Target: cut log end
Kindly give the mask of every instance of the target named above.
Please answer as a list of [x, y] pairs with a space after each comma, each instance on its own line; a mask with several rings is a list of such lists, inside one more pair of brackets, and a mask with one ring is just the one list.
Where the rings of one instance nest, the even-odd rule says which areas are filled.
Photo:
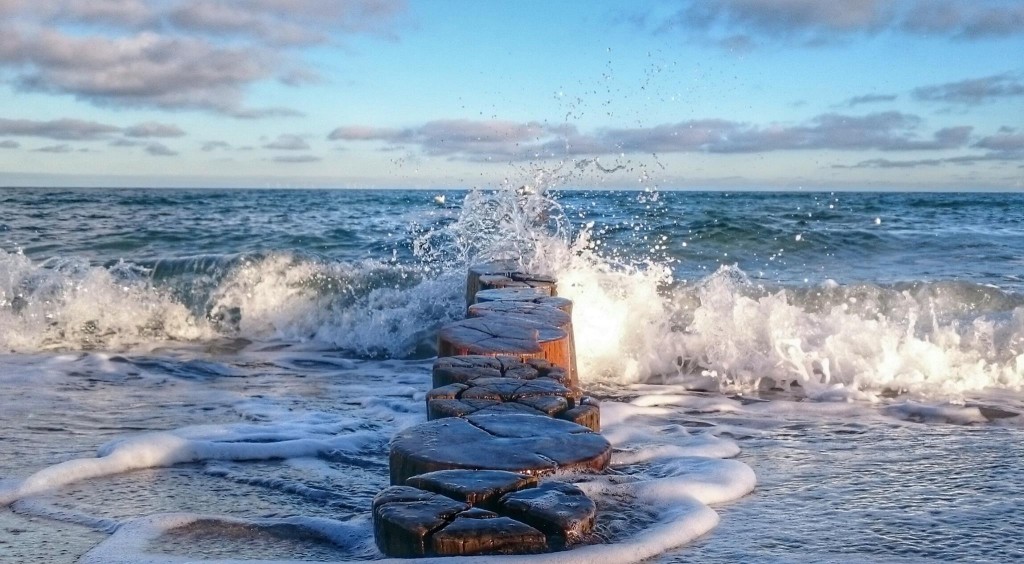
[[467, 355], [512, 356], [524, 360], [530, 358], [542, 358], [570, 372], [571, 378], [572, 356], [572, 343], [567, 332], [557, 327], [524, 319], [500, 315], [490, 315], [453, 322], [443, 327], [438, 334], [438, 357]]
[[468, 469], [477, 470], [501, 470], [535, 476], [540, 476], [562, 471], [599, 472], [606, 468], [610, 459], [611, 447], [607, 440], [587, 428], [570, 422], [541, 415], [511, 414], [470, 415], [465, 418], [446, 418], [429, 421], [402, 431], [391, 441], [390, 456], [391, 483], [399, 486], [412, 476], [440, 470]]

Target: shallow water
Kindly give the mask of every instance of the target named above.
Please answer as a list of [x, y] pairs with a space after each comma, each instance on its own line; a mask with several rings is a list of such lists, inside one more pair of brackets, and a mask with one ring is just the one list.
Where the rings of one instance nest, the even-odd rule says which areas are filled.
[[[743, 452], [738, 459], [750, 465], [759, 476], [757, 492], [721, 510], [723, 523], [712, 534], [665, 561], [737, 562], [741, 561], [780, 562], [931, 562], [940, 561], [1009, 562], [1024, 558], [1018, 534], [1024, 529], [1024, 516], [1018, 507], [1024, 487], [1014, 476], [1020, 472], [1023, 430], [1019, 427], [958, 425], [938, 422], [924, 423], [889, 420], [865, 414], [861, 417], [819, 418], [794, 416], [758, 422], [765, 434], [738, 440]], [[714, 417], [710, 421], [728, 425], [733, 417]], [[749, 420], [738, 420], [739, 425], [750, 425]]]
[[571, 297], [584, 385], [603, 399], [605, 433], [617, 448], [610, 477], [571, 477], [597, 499], [602, 511], [592, 547], [558, 555], [558, 561], [924, 561], [1010, 561], [1024, 557], [1019, 510], [1024, 400], [1024, 246], [1020, 194], [724, 194], [565, 192], [555, 197], [449, 192], [442, 208], [425, 192], [6, 190], [0, 194], [0, 549], [0, 561], [173, 562], [188, 559], [378, 560], [366, 508], [387, 480], [387, 442], [396, 431], [422, 421], [436, 326], [463, 315], [464, 268], [469, 259], [514, 255], [531, 268], [559, 275], [561, 293]]

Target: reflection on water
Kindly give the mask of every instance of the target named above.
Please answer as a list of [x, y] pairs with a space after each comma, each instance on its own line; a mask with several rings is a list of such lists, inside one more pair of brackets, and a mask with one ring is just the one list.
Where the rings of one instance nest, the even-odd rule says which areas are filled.
[[150, 552], [192, 556], [210, 559], [314, 560], [319, 561], [334, 561], [349, 557], [344, 550], [329, 539], [306, 528], [284, 524], [261, 526], [206, 520], [202, 520], [170, 531], [151, 545]]
[[[941, 561], [1008, 562], [1024, 559], [1024, 549], [1019, 540], [1024, 532], [1024, 512], [1020, 511], [1019, 500], [1024, 499], [1024, 484], [1019, 478], [1024, 452], [1024, 430], [1018, 427], [973, 426], [875, 421], [817, 421], [810, 419], [800, 422], [759, 422], [767, 432], [739, 439], [743, 452], [739, 458], [754, 468], [760, 481], [754, 494], [722, 509], [722, 523], [713, 534], [663, 560], [667, 562], [762, 562]], [[715, 417], [716, 424], [749, 423], [728, 417]]]

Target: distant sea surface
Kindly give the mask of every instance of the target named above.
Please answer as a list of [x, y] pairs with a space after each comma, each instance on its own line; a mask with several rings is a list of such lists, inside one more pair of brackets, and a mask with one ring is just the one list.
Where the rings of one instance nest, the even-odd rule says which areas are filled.
[[[628, 490], [602, 497], [594, 556], [612, 561], [793, 562], [1003, 562], [1024, 559], [1024, 416], [1024, 212], [1024, 193], [689, 192], [508, 189], [489, 191], [0, 189], [0, 562], [176, 562], [182, 559], [377, 560], [368, 508], [373, 495], [387, 485], [387, 442], [396, 431], [421, 421], [438, 326], [463, 316], [466, 265], [491, 258], [516, 258], [528, 269], [558, 275], [560, 293], [572, 299], [582, 381], [603, 402], [607, 434], [616, 447], [615, 471], [635, 482]], [[599, 492], [594, 478], [572, 477]]]

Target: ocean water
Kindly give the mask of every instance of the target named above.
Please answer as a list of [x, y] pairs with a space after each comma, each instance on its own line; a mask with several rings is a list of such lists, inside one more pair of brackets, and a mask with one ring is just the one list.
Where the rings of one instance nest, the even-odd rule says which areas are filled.
[[396, 431], [422, 421], [437, 327], [463, 315], [465, 266], [489, 258], [515, 258], [531, 270], [558, 275], [560, 293], [572, 298], [581, 379], [602, 404], [604, 432], [615, 447], [611, 475], [570, 477], [599, 501], [600, 517], [592, 545], [559, 555], [481, 559], [532, 562], [929, 562], [1008, 562], [1024, 558], [1024, 293], [1024, 194], [587, 191], [542, 187], [483, 191], [359, 191], [0, 189], [0, 562], [356, 561], [382, 559], [373, 543], [368, 503], [387, 482], [387, 442]]

